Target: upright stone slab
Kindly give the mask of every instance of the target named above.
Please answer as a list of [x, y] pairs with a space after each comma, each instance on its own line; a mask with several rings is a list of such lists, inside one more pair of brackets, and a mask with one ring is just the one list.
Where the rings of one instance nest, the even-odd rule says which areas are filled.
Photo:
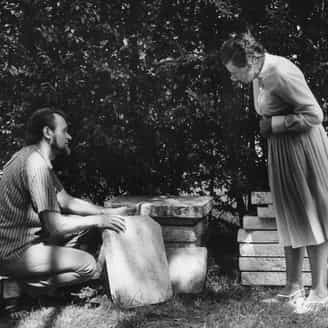
[[172, 290], [169, 273], [169, 269], [163, 241], [161, 229], [160, 225], [148, 216], [125, 216], [126, 227], [126, 231], [121, 233], [117, 233], [110, 230], [104, 230], [103, 235], [105, 266], [113, 302], [123, 308], [130, 308], [145, 305], [163, 302], [169, 299], [172, 295]]
[[207, 249], [203, 247], [205, 234], [207, 229], [207, 218], [213, 206], [213, 198], [204, 196], [166, 196], [150, 197], [144, 196], [130, 197], [124, 196], [111, 199], [105, 202], [105, 207], [110, 207], [127, 206], [136, 209], [136, 214], [143, 215], [149, 215], [156, 221], [161, 224], [167, 255], [171, 280], [173, 287], [175, 293], [197, 293], [202, 290], [205, 282], [207, 267]]

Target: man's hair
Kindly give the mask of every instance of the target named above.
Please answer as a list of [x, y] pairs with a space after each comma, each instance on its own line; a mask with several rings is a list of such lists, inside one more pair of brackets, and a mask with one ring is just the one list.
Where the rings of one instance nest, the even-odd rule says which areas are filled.
[[48, 127], [53, 130], [55, 129], [55, 114], [59, 115], [66, 119], [66, 115], [60, 110], [55, 108], [50, 107], [46, 107], [37, 110], [32, 114], [28, 120], [26, 128], [26, 132], [25, 141], [27, 145], [35, 144], [41, 141], [43, 137], [43, 128], [47, 126]]
[[255, 39], [249, 31], [245, 33], [237, 34], [233, 35], [227, 40], [223, 43], [220, 49], [220, 56], [221, 60], [224, 65], [231, 61], [232, 64], [238, 67], [245, 67], [249, 63], [249, 59], [253, 57], [262, 57], [265, 51], [263, 46], [257, 41]]

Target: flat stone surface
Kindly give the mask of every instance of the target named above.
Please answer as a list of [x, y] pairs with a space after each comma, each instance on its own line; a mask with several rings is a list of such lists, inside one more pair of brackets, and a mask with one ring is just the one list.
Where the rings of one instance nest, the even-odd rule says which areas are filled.
[[276, 216], [274, 209], [272, 204], [270, 204], [266, 206], [258, 206], [257, 209], [257, 216], [263, 218], [275, 218]]
[[279, 241], [278, 231], [266, 230], [248, 230], [240, 229], [239, 228], [238, 233], [237, 241], [241, 243], [278, 243]]
[[[240, 256], [263, 257], [283, 257], [285, 256], [283, 247], [279, 244], [273, 244], [275, 243], [269, 244], [259, 244], [241, 243], [240, 242], [239, 247]], [[307, 251], [305, 251], [305, 255], [307, 258]]]
[[251, 204], [258, 205], [272, 204], [272, 197], [271, 192], [252, 192], [251, 195]]
[[275, 218], [262, 218], [257, 216], [253, 216], [245, 215], [242, 219], [242, 225], [245, 230], [277, 230], [277, 227]]
[[158, 196], [154, 197], [148, 196], [120, 196], [104, 202], [104, 207], [115, 207], [122, 206], [137, 207], [137, 215], [148, 215], [152, 217], [165, 218], [163, 217], [178, 218], [204, 218], [209, 214], [213, 207], [213, 198], [206, 196]]
[[110, 230], [104, 230], [103, 235], [104, 253], [110, 290], [114, 303], [124, 308], [131, 308], [144, 305], [163, 302], [169, 299], [172, 295], [172, 289], [169, 274], [169, 269], [160, 225], [148, 216], [125, 216], [127, 230], [122, 233], [116, 233]]
[[[275, 257], [239, 257], [239, 271], [264, 271], [285, 272], [286, 268], [285, 258]], [[309, 258], [305, 258], [303, 265], [303, 272], [309, 272], [311, 271], [310, 267]]]
[[[270, 286], [285, 286], [286, 284], [286, 273], [284, 272], [241, 272], [241, 284], [244, 285], [249, 285]], [[311, 286], [311, 273], [307, 272], [303, 274], [303, 282], [305, 286]]]
[[246, 243], [248, 244], [240, 244], [239, 246], [240, 256], [255, 256], [266, 257], [270, 256], [275, 257], [282, 257], [284, 256], [284, 252], [283, 247], [282, 247], [278, 244], [250, 244]]

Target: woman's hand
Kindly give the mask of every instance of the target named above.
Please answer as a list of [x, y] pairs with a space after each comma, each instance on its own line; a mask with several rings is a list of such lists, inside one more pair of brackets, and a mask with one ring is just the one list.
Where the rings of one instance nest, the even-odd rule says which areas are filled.
[[263, 137], [267, 137], [271, 135], [272, 133], [272, 118], [270, 117], [264, 117], [260, 120], [259, 125], [260, 129], [260, 133]]

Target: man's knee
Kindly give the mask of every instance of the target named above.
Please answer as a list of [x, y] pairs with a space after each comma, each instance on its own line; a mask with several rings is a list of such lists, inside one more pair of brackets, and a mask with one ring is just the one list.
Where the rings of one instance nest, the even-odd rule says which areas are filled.
[[86, 280], [92, 279], [96, 274], [97, 272], [97, 264], [95, 258], [87, 252], [83, 252], [83, 256], [81, 256], [79, 264], [77, 269], [77, 273], [80, 275], [81, 279]]

